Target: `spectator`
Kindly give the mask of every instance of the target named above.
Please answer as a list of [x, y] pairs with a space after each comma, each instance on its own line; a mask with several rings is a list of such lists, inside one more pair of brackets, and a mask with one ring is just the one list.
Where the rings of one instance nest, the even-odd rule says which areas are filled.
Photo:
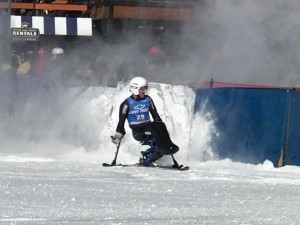
[[35, 77], [39, 79], [44, 77], [47, 63], [49, 62], [49, 59], [46, 48], [45, 47], [41, 47], [38, 52], [38, 56], [35, 62], [34, 69], [34, 73]]
[[16, 73], [17, 77], [20, 79], [30, 76], [32, 73], [32, 67], [34, 56], [34, 54], [32, 50], [29, 50], [26, 54], [22, 53], [22, 55], [21, 53], [18, 59], [19, 65], [19, 66]]
[[46, 83], [51, 86], [61, 86], [63, 81], [63, 69], [64, 55], [64, 51], [63, 49], [59, 47], [56, 47], [52, 49], [51, 53], [52, 57], [51, 58], [47, 64], [45, 68], [45, 75]]

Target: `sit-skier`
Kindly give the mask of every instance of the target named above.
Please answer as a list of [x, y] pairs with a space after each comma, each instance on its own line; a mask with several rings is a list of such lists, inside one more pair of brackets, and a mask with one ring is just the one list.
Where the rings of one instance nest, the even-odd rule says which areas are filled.
[[[149, 95], [145, 95], [148, 89], [148, 84], [147, 80], [141, 77], [134, 77], [130, 82], [129, 87], [129, 91], [133, 94], [123, 101], [120, 106], [119, 113], [119, 121], [117, 126], [115, 135], [112, 138], [112, 142], [118, 145], [126, 132], [125, 131], [124, 125], [127, 118], [129, 126], [132, 130], [132, 133], [135, 140], [139, 141], [143, 145], [148, 145], [151, 147], [145, 151], [141, 151], [142, 155], [139, 161], [140, 165], [147, 166], [155, 166], [155, 161], [161, 158], [165, 154], [161, 154], [159, 150], [158, 141], [163, 141], [158, 139], [158, 132], [155, 131], [158, 129], [162, 129], [155, 125], [159, 123], [164, 125], [158, 113], [154, 103], [152, 99]], [[167, 152], [173, 154], [179, 150], [174, 148], [175, 152]], [[150, 113], [153, 120], [152, 122], [150, 118]]]

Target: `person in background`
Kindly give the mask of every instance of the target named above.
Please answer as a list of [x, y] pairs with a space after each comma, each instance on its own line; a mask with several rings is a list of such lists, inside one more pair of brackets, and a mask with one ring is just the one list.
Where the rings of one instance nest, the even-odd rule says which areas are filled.
[[32, 66], [34, 62], [34, 52], [31, 50], [29, 50], [25, 53], [20, 54], [22, 55], [21, 59], [19, 63], [20, 63], [19, 68], [17, 70], [17, 77], [20, 79], [32, 77], [32, 70], [33, 66]]
[[4, 55], [3, 55], [0, 61], [0, 108], [0, 112], [6, 112], [10, 114], [12, 112], [13, 106], [14, 100], [13, 102], [13, 97], [15, 93], [15, 86], [16, 82], [15, 81], [15, 77], [12, 72], [10, 56]]
[[64, 50], [60, 47], [56, 47], [54, 48], [53, 48], [51, 52], [52, 56], [52, 59], [59, 59], [64, 57]]
[[40, 79], [44, 77], [45, 73], [46, 67], [49, 61], [49, 57], [47, 53], [47, 51], [45, 47], [40, 47], [38, 51], [38, 55], [35, 61], [34, 68], [34, 74], [37, 79]]
[[56, 47], [52, 49], [51, 53], [51, 57], [46, 66], [45, 73], [45, 79], [48, 86], [55, 86], [57, 87], [62, 85], [63, 83], [64, 60], [64, 51], [63, 49], [59, 47]]
[[145, 140], [152, 140], [152, 138], [146, 135], [145, 132], [151, 129], [151, 124], [150, 113], [154, 121], [162, 121], [158, 113], [155, 105], [152, 99], [149, 95], [145, 95], [148, 89], [148, 84], [147, 80], [141, 77], [134, 77], [130, 82], [129, 87], [129, 91], [133, 94], [127, 98], [121, 103], [119, 111], [119, 121], [117, 126], [115, 135], [112, 138], [112, 142], [118, 145], [126, 132], [124, 126], [126, 119], [128, 120], [129, 126], [132, 130], [132, 132], [134, 139], [140, 142], [144, 145], [148, 145], [152, 146], [147, 150], [141, 152], [142, 156], [139, 161], [140, 165], [147, 166], [155, 166], [155, 161], [161, 158], [162, 156], [159, 152], [157, 147], [154, 147], [156, 143], [150, 143]]

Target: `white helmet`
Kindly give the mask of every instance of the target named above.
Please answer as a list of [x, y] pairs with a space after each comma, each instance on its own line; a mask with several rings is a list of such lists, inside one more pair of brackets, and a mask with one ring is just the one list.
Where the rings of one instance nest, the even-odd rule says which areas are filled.
[[141, 77], [134, 77], [130, 82], [129, 87], [129, 91], [133, 93], [135, 95], [139, 95], [139, 91], [141, 88], [145, 88], [142, 90], [141, 91], [145, 93], [148, 89], [148, 84], [147, 80]]
[[64, 54], [64, 50], [63, 49], [59, 47], [54, 47], [56, 48], [53, 48], [51, 53], [53, 54], [51, 55], [60, 55]]

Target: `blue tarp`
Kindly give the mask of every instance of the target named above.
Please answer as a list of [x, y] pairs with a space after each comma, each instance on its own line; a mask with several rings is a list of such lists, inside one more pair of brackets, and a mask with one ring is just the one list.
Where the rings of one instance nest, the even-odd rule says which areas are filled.
[[286, 124], [287, 122], [286, 131], [286, 146], [284, 150], [284, 164], [295, 165], [300, 165], [300, 92], [295, 91], [291, 91], [289, 97], [289, 102], [288, 106], [287, 113], [288, 114]]
[[277, 165], [281, 152], [284, 152], [284, 164], [300, 165], [300, 131], [300, 93], [295, 90], [263, 88], [222, 88], [200, 89], [196, 90], [195, 112], [205, 105], [205, 110], [213, 114], [214, 121], [218, 132], [213, 138], [211, 143], [214, 151], [220, 159], [227, 158], [237, 161], [248, 163], [261, 163], [267, 159]]

